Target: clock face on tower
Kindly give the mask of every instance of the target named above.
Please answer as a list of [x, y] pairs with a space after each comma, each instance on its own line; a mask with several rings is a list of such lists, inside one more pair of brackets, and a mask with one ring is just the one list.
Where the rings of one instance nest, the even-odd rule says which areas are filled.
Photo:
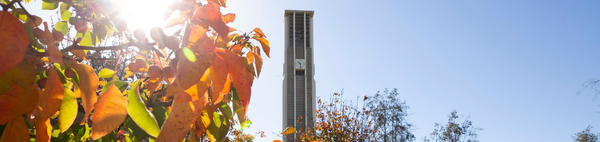
[[305, 59], [296, 59], [294, 65], [296, 69], [305, 69], [306, 64]]

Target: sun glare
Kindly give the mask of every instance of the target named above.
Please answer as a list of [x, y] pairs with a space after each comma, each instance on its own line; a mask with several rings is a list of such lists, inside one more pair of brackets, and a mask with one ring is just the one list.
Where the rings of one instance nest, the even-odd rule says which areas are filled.
[[[144, 30], [148, 35], [151, 27], [159, 27], [163, 28], [166, 22], [164, 19], [163, 13], [167, 7], [172, 2], [168, 0], [122, 0], [121, 3], [122, 6], [125, 11], [122, 13], [126, 20], [128, 21], [130, 30], [140, 29]], [[174, 17], [179, 14], [176, 12], [171, 16]]]

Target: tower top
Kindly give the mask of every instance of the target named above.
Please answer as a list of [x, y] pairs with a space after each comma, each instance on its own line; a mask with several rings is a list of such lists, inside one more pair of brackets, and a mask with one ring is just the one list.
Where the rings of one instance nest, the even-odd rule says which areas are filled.
[[314, 13], [314, 11], [310, 10], [285, 10], [285, 12], [284, 16], [286, 16], [290, 14], [297, 13], [305, 13], [309, 16], [312, 17]]

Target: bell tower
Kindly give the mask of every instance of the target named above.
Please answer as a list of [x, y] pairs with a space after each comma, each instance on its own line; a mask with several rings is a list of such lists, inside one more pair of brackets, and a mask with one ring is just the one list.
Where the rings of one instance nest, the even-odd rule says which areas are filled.
[[[294, 10], [285, 10], [284, 19], [284, 60], [283, 71], [284, 77], [283, 81], [282, 104], [283, 110], [282, 122], [283, 130], [289, 126], [294, 127], [299, 132], [305, 132], [307, 127], [314, 127], [314, 112], [316, 108], [316, 92], [314, 76], [313, 39], [313, 17], [314, 11]], [[289, 136], [285, 136], [283, 140], [290, 139]]]

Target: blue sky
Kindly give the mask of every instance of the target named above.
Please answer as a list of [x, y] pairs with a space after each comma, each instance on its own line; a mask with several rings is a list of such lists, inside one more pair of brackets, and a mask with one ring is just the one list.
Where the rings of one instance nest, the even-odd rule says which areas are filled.
[[[594, 126], [593, 132], [600, 132], [599, 101], [593, 102], [593, 92], [586, 92], [579, 96], [575, 95], [585, 81], [600, 77], [600, 67], [597, 63], [600, 59], [600, 1], [587, 0], [579, 1], [519, 1], [515, 0], [493, 1], [472, 1], [456, 0], [452, 1], [382, 0], [373, 1], [311, 0], [228, 0], [228, 8], [223, 11], [236, 13], [236, 21], [230, 25], [239, 30], [248, 31], [258, 26], [263, 30], [271, 44], [271, 59], [266, 59], [260, 78], [255, 81], [248, 115], [254, 123], [246, 132], [265, 131], [268, 137], [258, 141], [270, 141], [280, 138], [273, 134], [281, 132], [281, 106], [283, 71], [283, 15], [285, 9], [304, 10], [314, 10], [314, 40], [317, 94], [327, 100], [332, 93], [344, 90], [345, 98], [355, 100], [357, 96], [371, 95], [386, 88], [396, 88], [410, 107], [408, 120], [415, 125], [412, 131], [420, 140], [432, 132], [434, 123], [445, 123], [450, 112], [456, 109], [460, 115], [469, 116], [475, 126], [483, 128], [478, 139], [485, 142], [524, 141], [564, 142], [572, 141], [571, 136], [589, 125]], [[148, 13], [154, 12], [161, 17], [162, 11], [148, 6], [135, 6], [141, 8], [150, 9]], [[137, 15], [136, 20], [148, 19], [153, 23], [157, 20]], [[149, 4], [164, 6], [163, 2], [145, 1]]]
[[283, 56], [283, 15], [285, 9], [314, 10], [314, 41], [317, 89], [317, 95], [326, 98], [334, 92], [344, 90], [346, 98], [355, 100], [356, 96], [371, 95], [386, 88], [398, 88], [401, 97], [410, 107], [408, 120], [415, 125], [413, 131], [419, 140], [432, 132], [434, 123], [447, 123], [447, 115], [455, 108], [460, 115], [469, 116], [475, 126], [484, 128], [478, 140], [489, 142], [518, 141], [572, 141], [571, 136], [589, 125], [594, 126], [593, 132], [600, 132], [599, 101], [593, 102], [593, 92], [586, 92], [579, 96], [575, 95], [585, 81], [600, 77], [600, 68], [596, 63], [600, 58], [600, 1], [423, 1], [407, 0], [385, 1], [323, 1], [319, 0], [281, 1], [276, 0], [254, 1], [228, 0], [228, 10], [237, 13], [237, 20], [232, 26], [241, 30], [250, 30], [255, 27], [261, 27], [271, 42], [272, 58], [267, 60], [261, 76], [254, 84], [249, 116], [254, 123], [249, 131], [262, 130], [270, 135], [262, 141], [269, 141], [278, 138], [270, 133], [281, 131], [281, 91]]

